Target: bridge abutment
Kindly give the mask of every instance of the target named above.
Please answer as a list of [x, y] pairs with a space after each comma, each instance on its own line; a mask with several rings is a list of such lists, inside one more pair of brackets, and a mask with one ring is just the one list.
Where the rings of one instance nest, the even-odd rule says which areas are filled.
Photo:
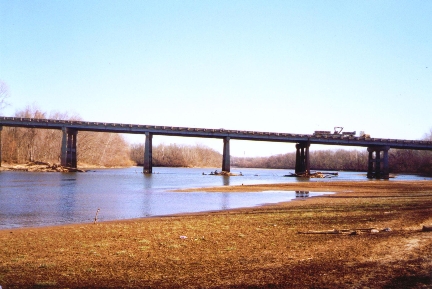
[[146, 136], [144, 152], [144, 160], [143, 173], [146, 174], [152, 174], [152, 140], [153, 134], [148, 132], [146, 132], [145, 135]]
[[367, 149], [369, 154], [368, 159], [368, 167], [367, 178], [385, 179], [389, 179], [389, 171], [388, 152], [390, 148], [389, 146], [374, 146]]
[[310, 162], [309, 151], [310, 143], [306, 142], [304, 142], [296, 144], [296, 158], [295, 173], [298, 174], [310, 174]]
[[64, 127], [62, 129], [62, 136], [61, 159], [61, 165], [65, 167], [76, 168], [77, 168], [77, 138], [78, 130]]
[[229, 172], [230, 172], [230, 137], [225, 137], [223, 140], [224, 143], [223, 148], [223, 154], [222, 167], [222, 171]]

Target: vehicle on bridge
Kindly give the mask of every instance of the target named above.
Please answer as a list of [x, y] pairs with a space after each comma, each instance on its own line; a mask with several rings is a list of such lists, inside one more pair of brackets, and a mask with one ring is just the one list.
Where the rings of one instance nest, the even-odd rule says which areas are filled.
[[336, 136], [347, 137], [354, 136], [356, 135], [356, 131], [350, 132], [341, 132], [343, 131], [343, 127], [334, 127], [334, 131], [333, 132], [329, 131], [316, 131], [312, 134], [317, 137], [328, 136]]
[[365, 132], [364, 131], [360, 131], [360, 135], [359, 138], [362, 139], [369, 139], [370, 138], [370, 134], [365, 134]]

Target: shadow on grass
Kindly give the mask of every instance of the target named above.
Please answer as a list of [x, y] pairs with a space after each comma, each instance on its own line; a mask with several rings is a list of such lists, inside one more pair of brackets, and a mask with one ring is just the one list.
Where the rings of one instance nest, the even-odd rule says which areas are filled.
[[[389, 283], [383, 287], [384, 289], [405, 288], [403, 289], [414, 288], [431, 288], [430, 285], [432, 285], [432, 274], [431, 276], [425, 275], [417, 275], [413, 276], [402, 276], [396, 277], [389, 281]], [[429, 286], [425, 287], [422, 287], [425, 285], [429, 285]]]

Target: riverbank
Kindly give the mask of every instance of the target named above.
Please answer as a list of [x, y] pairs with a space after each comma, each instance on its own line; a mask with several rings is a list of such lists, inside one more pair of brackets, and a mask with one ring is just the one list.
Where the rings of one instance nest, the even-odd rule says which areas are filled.
[[3, 163], [0, 167], [0, 171], [14, 171], [37, 172], [63, 172], [61, 173], [70, 172], [85, 172], [94, 169], [122, 168], [125, 168], [120, 166], [112, 167], [99, 166], [84, 164], [80, 164], [79, 168], [74, 168], [63, 166], [59, 164], [36, 161], [34, 162], [28, 162], [24, 164], [13, 164]]
[[71, 172], [84, 172], [86, 171], [80, 169], [62, 166], [58, 164], [54, 164], [42, 162], [29, 162], [25, 164], [4, 164], [0, 167], [0, 171], [13, 171], [36, 172], [60, 172], [64, 173]]
[[432, 225], [432, 181], [370, 181], [348, 182], [332, 181], [328, 182], [311, 182], [268, 185], [230, 186], [205, 189], [211, 191], [239, 192], [275, 190], [337, 192], [322, 197], [304, 198], [290, 202], [245, 209], [123, 221], [82, 224], [55, 227], [0, 230], [0, 287], [5, 288], [63, 287], [74, 288], [118, 288], [358, 288], [430, 288], [432, 284], [432, 232], [421, 231], [424, 225]]

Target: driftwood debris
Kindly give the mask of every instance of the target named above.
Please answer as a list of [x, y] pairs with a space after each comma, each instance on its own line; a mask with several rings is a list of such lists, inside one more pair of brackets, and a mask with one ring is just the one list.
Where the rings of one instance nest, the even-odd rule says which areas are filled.
[[35, 161], [37, 162], [29, 162], [25, 164], [20, 165], [16, 165], [4, 166], [3, 170], [17, 171], [38, 172], [85, 172], [84, 170], [58, 165], [60, 164], [54, 164]]
[[[209, 175], [216, 175], [220, 176], [218, 175], [225, 176], [243, 176], [243, 175], [240, 171], [240, 174], [230, 173], [232, 172], [220, 171], [220, 172], [216, 170], [213, 173], [213, 171], [208, 174]], [[208, 175], [203, 172], [202, 175]]]
[[342, 229], [322, 230], [316, 230], [300, 231], [297, 233], [302, 234], [342, 234], [355, 235], [361, 233], [371, 233], [388, 232], [392, 230], [390, 228], [386, 228], [382, 230], [379, 230], [375, 228], [355, 228], [353, 229]]
[[[385, 228], [381, 230], [379, 230], [376, 228], [355, 228], [353, 229], [343, 229], [321, 230], [317, 230], [299, 231], [298, 234], [341, 234], [356, 235], [362, 233], [369, 233], [374, 234], [384, 232], [389, 232], [393, 231], [389, 228]], [[432, 232], [432, 225], [423, 225], [422, 230], [422, 231], [427, 232]]]
[[337, 176], [338, 176], [338, 172], [333, 173], [329, 172], [327, 173], [319, 172], [309, 173], [305, 172], [306, 173], [290, 173], [290, 175], [285, 175], [285, 177], [293, 177], [312, 178], [331, 178]]
[[432, 224], [431, 226], [423, 225], [422, 231], [432, 231]]

